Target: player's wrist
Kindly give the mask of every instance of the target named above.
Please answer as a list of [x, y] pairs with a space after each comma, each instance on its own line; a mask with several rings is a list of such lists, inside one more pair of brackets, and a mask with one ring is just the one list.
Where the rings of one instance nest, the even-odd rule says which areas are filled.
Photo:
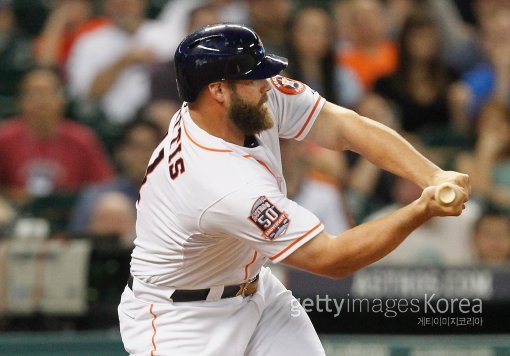
[[448, 173], [444, 170], [438, 167], [437, 169], [436, 169], [430, 174], [428, 179], [427, 179], [425, 187], [438, 185], [439, 184], [445, 181], [445, 179], [448, 179]]
[[424, 191], [420, 197], [409, 205], [412, 210], [412, 219], [414, 219], [421, 224], [422, 223], [428, 220], [434, 216], [431, 206], [430, 202], [432, 198], [430, 198], [428, 192]]

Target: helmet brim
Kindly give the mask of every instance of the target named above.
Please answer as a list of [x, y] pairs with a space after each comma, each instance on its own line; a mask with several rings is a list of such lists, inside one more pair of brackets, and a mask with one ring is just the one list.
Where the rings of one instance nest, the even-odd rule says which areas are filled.
[[263, 79], [272, 77], [278, 74], [287, 67], [288, 61], [286, 58], [272, 54], [268, 54], [249, 72], [243, 75], [241, 79]]

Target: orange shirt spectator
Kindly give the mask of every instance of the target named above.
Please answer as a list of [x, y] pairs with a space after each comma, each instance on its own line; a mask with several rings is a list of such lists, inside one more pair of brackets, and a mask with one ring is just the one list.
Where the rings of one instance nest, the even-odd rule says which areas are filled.
[[393, 43], [389, 41], [385, 41], [378, 44], [371, 52], [363, 51], [363, 49], [353, 47], [349, 47], [341, 50], [337, 57], [337, 61], [340, 66], [352, 68], [356, 72], [366, 91], [371, 90], [375, 81], [381, 77], [392, 74], [396, 70], [398, 63], [398, 55], [397, 46]]
[[340, 14], [341, 18], [339, 20], [343, 22], [342, 34], [340, 33], [342, 43], [337, 53], [337, 63], [342, 67], [350, 68], [355, 71], [366, 91], [370, 91], [374, 83], [378, 78], [392, 74], [396, 69], [398, 65], [398, 53], [396, 44], [388, 39], [387, 34], [389, 29], [385, 20], [387, 15], [387, 8], [377, 0], [346, 0], [343, 4]]
[[[64, 66], [69, 56], [72, 47], [77, 39], [82, 35], [97, 28], [101, 27], [110, 22], [105, 18], [96, 18], [89, 21], [82, 25], [77, 29], [71, 32], [64, 32], [58, 40], [55, 56], [58, 62], [57, 65], [60, 66]], [[45, 45], [45, 38], [43, 34], [36, 39], [34, 46], [34, 50], [36, 58], [40, 59], [42, 57]]]
[[110, 21], [104, 17], [92, 17], [92, 2], [89, 0], [69, 0], [57, 2], [51, 11], [47, 19], [41, 34], [36, 40], [34, 46], [34, 53], [36, 60], [39, 65], [46, 66], [63, 67], [66, 63], [73, 45], [80, 36], [88, 32], [103, 26]]

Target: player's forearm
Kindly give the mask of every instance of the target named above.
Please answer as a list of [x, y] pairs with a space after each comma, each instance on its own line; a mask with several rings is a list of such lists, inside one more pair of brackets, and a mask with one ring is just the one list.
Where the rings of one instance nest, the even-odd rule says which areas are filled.
[[426, 204], [420, 201], [416, 201], [402, 208], [391, 214], [380, 219], [376, 220], [360, 225], [337, 236], [328, 238], [327, 257], [328, 261], [327, 268], [324, 272], [325, 275], [335, 278], [342, 278], [353, 273], [362, 268], [382, 258], [392, 251], [413, 231], [422, 224], [431, 218], [431, 214], [428, 212]]
[[434, 175], [441, 171], [439, 167], [433, 163], [416, 150], [410, 143], [393, 130], [372, 120], [365, 118], [361, 118], [361, 129], [354, 132], [348, 139], [349, 149], [357, 152], [379, 167], [400, 176], [410, 180], [423, 187], [433, 184]]

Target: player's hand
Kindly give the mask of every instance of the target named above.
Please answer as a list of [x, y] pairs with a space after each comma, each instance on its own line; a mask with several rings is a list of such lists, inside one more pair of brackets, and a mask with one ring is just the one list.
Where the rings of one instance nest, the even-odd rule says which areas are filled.
[[467, 200], [471, 195], [471, 185], [469, 176], [467, 174], [461, 173], [454, 171], [441, 171], [433, 176], [431, 186], [436, 186], [440, 185], [444, 183], [450, 183], [458, 187], [461, 191], [467, 195]]
[[427, 213], [430, 217], [441, 216], [459, 216], [465, 207], [465, 203], [469, 197], [467, 193], [459, 186], [451, 184], [450, 186], [453, 191], [453, 201], [447, 203], [441, 200], [442, 196], [438, 191], [438, 189], [444, 188], [444, 184], [437, 186], [430, 186], [424, 189], [421, 196], [418, 200], [418, 203], [422, 205]]

